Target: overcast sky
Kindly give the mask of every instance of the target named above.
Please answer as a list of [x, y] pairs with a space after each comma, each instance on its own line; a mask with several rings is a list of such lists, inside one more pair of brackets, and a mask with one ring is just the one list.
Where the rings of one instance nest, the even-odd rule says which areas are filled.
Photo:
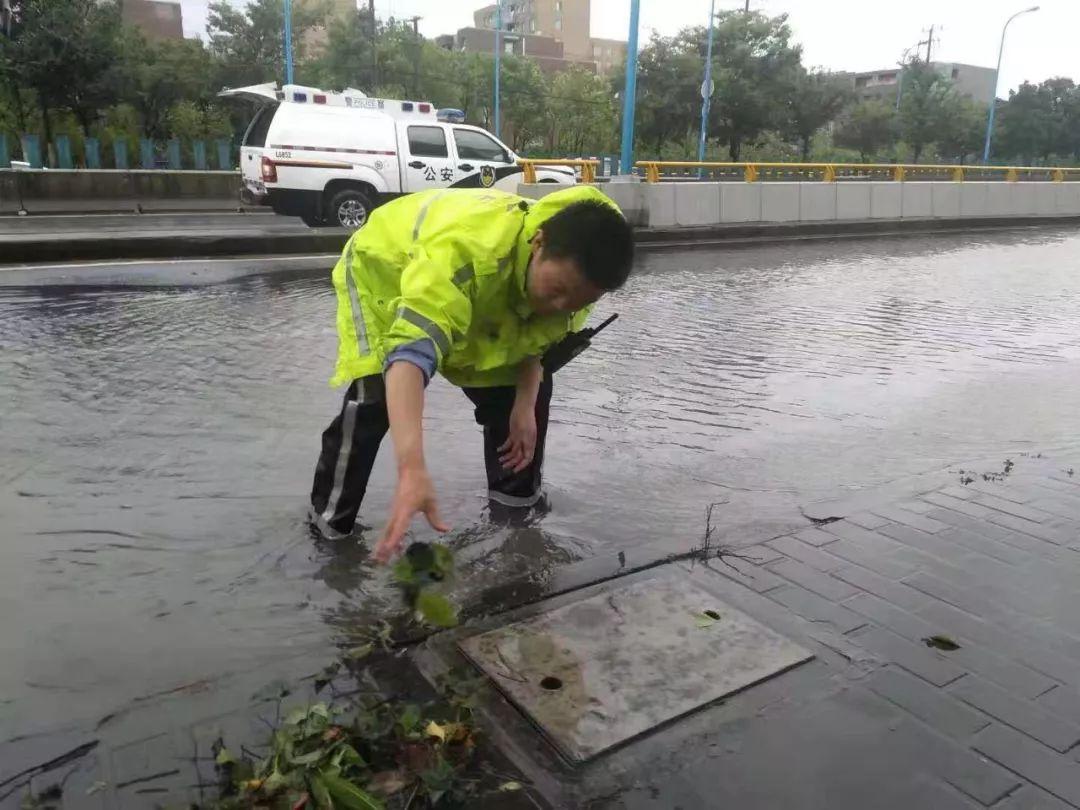
[[[796, 40], [804, 47], [804, 64], [836, 70], [867, 70], [894, 65], [905, 49], [926, 38], [930, 25], [935, 25], [934, 59], [994, 67], [1003, 23], [1012, 13], [1026, 7], [1024, 0], [892, 0], [880, 3], [873, 0], [751, 0], [751, 7], [772, 14], [788, 13]], [[1025, 80], [1038, 81], [1060, 74], [1080, 80], [1080, 51], [1074, 43], [1080, 27], [1080, 0], [1043, 0], [1040, 11], [1020, 17], [1010, 26], [1001, 73], [1000, 96]], [[486, 4], [483, 0], [376, 0], [377, 16], [421, 16], [421, 32], [430, 38], [472, 24], [472, 9]], [[687, 25], [707, 23], [709, 0], [641, 0], [641, 36], [644, 41], [652, 29], [668, 35]], [[592, 35], [626, 40], [629, 21], [629, 0], [592, 0]], [[189, 35], [201, 32], [205, 25], [207, 0], [183, 0], [185, 29]], [[743, 3], [717, 0], [717, 9], [741, 8]], [[239, 6], [244, 0], [229, 0]]]

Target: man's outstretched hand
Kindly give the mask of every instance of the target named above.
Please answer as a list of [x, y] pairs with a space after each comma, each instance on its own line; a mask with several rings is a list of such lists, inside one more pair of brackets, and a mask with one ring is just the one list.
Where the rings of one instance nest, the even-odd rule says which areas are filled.
[[423, 513], [431, 526], [437, 531], [446, 533], [449, 529], [439, 514], [434, 488], [426, 470], [421, 468], [401, 470], [392, 504], [389, 519], [383, 534], [376, 547], [373, 556], [377, 562], [384, 564], [390, 561], [400, 549], [412, 519], [418, 513]]

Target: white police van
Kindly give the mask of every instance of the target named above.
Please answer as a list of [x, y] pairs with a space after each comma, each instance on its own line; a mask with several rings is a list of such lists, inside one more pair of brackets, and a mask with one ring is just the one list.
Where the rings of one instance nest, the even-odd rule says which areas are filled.
[[[299, 217], [309, 226], [338, 225], [353, 230], [363, 226], [374, 206], [401, 194], [436, 188], [493, 187], [515, 192], [523, 173], [512, 150], [481, 128], [458, 123], [464, 117], [456, 111], [437, 111], [430, 103], [373, 98], [350, 88], [338, 94], [304, 86], [267, 84], [222, 91], [219, 96], [255, 101], [259, 106], [246, 132], [241, 150], [242, 197], [246, 203], [270, 205], [276, 213]], [[573, 184], [576, 176], [570, 168], [537, 168], [537, 182]]]

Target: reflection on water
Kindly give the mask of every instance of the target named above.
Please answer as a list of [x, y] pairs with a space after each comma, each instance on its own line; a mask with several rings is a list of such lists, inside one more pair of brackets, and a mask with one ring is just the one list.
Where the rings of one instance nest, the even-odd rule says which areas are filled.
[[[1080, 237], [1043, 231], [1016, 235], [792, 244], [739, 250], [648, 254], [630, 287], [598, 307], [623, 317], [557, 379], [546, 470], [551, 508], [517, 523], [486, 510], [481, 437], [464, 396], [438, 381], [428, 390], [427, 455], [465, 572], [458, 583], [464, 595], [523, 573], [543, 574], [570, 561], [646, 543], [671, 551], [685, 551], [701, 537], [704, 505], [716, 501], [721, 542], [744, 544], [803, 525], [797, 505], [979, 455], [1064, 444], [1080, 429], [1076, 400], [1080, 350]], [[0, 551], [0, 725], [6, 734], [96, 717], [137, 697], [203, 678], [250, 671], [286, 656], [324, 660], [352, 623], [399, 604], [385, 572], [368, 566], [366, 547], [313, 544], [305, 528], [305, 502], [321, 431], [338, 407], [338, 393], [326, 388], [334, 354], [333, 295], [325, 275], [253, 277], [237, 283], [178, 289], [0, 289], [0, 505], [5, 535]], [[394, 483], [389, 451], [378, 463], [363, 516], [375, 539]]]

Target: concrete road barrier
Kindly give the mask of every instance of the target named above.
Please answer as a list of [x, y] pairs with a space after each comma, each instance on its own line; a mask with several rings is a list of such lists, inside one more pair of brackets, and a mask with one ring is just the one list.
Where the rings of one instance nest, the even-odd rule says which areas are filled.
[[28, 171], [0, 170], [0, 213], [81, 213], [100, 212], [234, 210], [240, 207], [239, 192], [241, 182], [239, 173], [227, 171], [97, 170], [36, 170]]
[[[653, 229], [692, 228], [758, 223], [820, 224], [868, 221], [995, 220], [1080, 217], [1080, 182], [935, 182], [847, 181], [843, 182], [680, 182], [658, 183], [612, 182], [597, 186], [621, 206], [633, 225]], [[521, 184], [519, 193], [536, 199], [560, 187]]]

